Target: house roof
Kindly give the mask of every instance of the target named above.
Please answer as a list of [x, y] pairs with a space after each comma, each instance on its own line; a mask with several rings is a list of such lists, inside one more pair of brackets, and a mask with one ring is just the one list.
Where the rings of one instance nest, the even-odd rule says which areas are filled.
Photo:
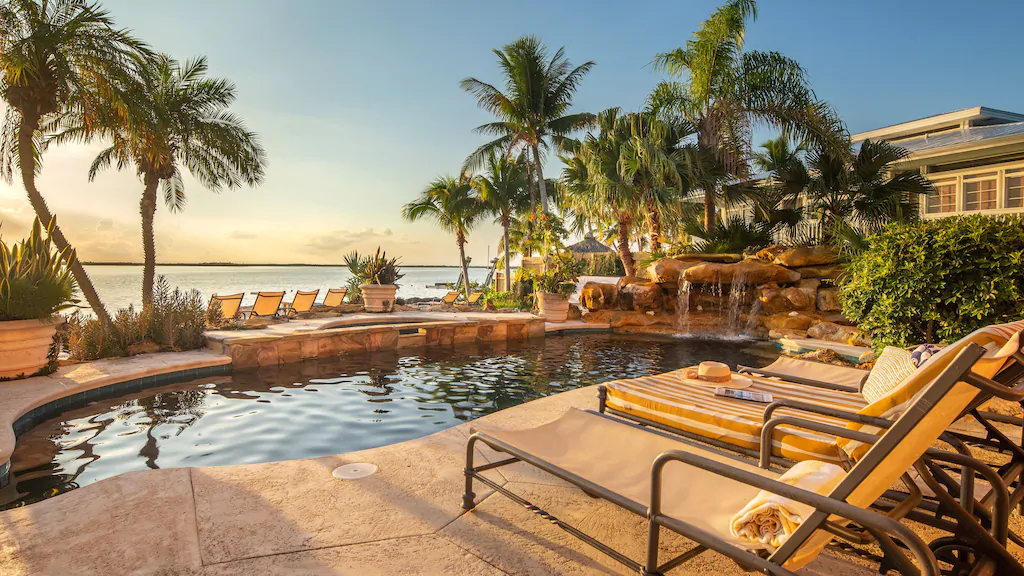
[[1011, 123], [971, 127], [957, 130], [921, 136], [897, 142], [896, 144], [912, 153], [983, 142], [989, 140], [1020, 134], [1024, 134], [1024, 122], [1015, 122]]
[[568, 247], [568, 249], [573, 253], [608, 253], [615, 252], [610, 247], [598, 241], [592, 236], [589, 235], [581, 241]]
[[851, 140], [858, 142], [866, 139], [879, 140], [892, 140], [907, 137], [913, 137], [923, 132], [953, 128], [967, 124], [976, 124], [989, 125], [1024, 121], [1024, 115], [1017, 113], [980, 106], [977, 106], [943, 113], [874, 129], [852, 135]]

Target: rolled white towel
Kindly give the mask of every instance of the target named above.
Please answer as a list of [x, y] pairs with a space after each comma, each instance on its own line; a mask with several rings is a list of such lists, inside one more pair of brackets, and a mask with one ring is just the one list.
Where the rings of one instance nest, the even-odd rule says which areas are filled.
[[[767, 491], [763, 490], [731, 519], [730, 530], [733, 536], [757, 545], [773, 552], [786, 541], [815, 509], [813, 507]], [[845, 476], [845, 471], [837, 465], [818, 461], [809, 460], [800, 462], [779, 477], [778, 481], [813, 492], [824, 495], [829, 494]]]

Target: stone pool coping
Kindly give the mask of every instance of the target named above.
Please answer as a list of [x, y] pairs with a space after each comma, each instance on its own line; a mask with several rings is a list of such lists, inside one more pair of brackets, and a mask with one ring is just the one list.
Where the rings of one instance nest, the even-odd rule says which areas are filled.
[[[154, 470], [122, 474], [26, 507], [0, 512], [0, 572], [8, 576], [35, 574], [185, 574], [196, 576], [267, 574], [443, 574], [447, 575], [626, 574], [630, 572], [516, 504], [477, 484], [478, 505], [471, 513], [460, 510], [465, 449], [470, 426], [529, 427], [555, 418], [569, 408], [595, 408], [596, 388], [588, 387], [534, 400], [419, 439], [363, 451], [320, 458], [245, 465]], [[646, 529], [645, 520], [587, 496], [559, 480], [520, 464], [487, 472], [492, 480], [530, 498], [534, 503], [635, 558], [642, 558]], [[827, 552], [801, 574], [871, 575], [869, 569]], [[745, 573], [725, 557], [708, 552], [688, 565], [682, 573], [740, 575]], [[341, 481], [330, 476], [334, 466], [365, 461], [379, 466], [378, 474], [356, 481]], [[661, 545], [665, 553], [679, 552], [690, 545], [668, 534]], [[486, 450], [476, 454], [480, 461], [493, 461], [498, 456]]]

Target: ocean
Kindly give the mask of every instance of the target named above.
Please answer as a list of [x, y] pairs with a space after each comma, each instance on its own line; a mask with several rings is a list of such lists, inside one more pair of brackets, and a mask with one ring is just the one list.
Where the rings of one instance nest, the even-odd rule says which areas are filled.
[[[164, 275], [172, 288], [198, 289], [207, 302], [212, 294], [225, 294], [246, 293], [242, 305], [250, 305], [255, 299], [255, 291], [287, 291], [285, 299], [290, 300], [295, 291], [321, 289], [317, 302], [322, 301], [328, 289], [343, 287], [351, 275], [344, 266], [158, 266], [156, 270], [157, 276]], [[111, 313], [130, 304], [138, 307], [141, 303], [142, 265], [87, 265], [86, 269], [105, 305]], [[404, 276], [399, 282], [398, 297], [442, 297], [446, 292], [445, 288], [427, 288], [434, 283], [455, 282], [460, 276], [459, 267], [402, 267]], [[469, 272], [471, 281], [481, 282], [487, 277], [488, 268], [471, 268]]]

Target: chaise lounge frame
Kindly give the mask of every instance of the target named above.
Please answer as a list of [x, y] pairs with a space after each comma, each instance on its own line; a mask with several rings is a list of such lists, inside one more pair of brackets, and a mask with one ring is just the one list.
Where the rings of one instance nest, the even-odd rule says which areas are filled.
[[[744, 568], [779, 575], [794, 574], [782, 566], [819, 528], [842, 538], [864, 540], [856, 531], [828, 522], [829, 515], [835, 514], [860, 526], [884, 551], [883, 568], [893, 567], [904, 574], [939, 574], [936, 558], [918, 536], [892, 518], [850, 505], [844, 500], [880, 466], [901, 440], [928, 416], [958, 382], [964, 381], [987, 393], [1006, 390], [1002, 384], [970, 373], [974, 363], [984, 355], [985, 349], [973, 343], [967, 345], [921, 394], [905, 413], [879, 436], [786, 416], [790, 422], [820, 428], [828, 428], [827, 432], [875, 445], [829, 496], [819, 495], [682, 450], [664, 452], [652, 463], [650, 506], [644, 506], [482, 432], [473, 432], [467, 444], [466, 485], [462, 507], [467, 510], [474, 508], [473, 480], [478, 481], [524, 506], [619, 562], [648, 576], [660, 575], [707, 550], [713, 550], [731, 558]], [[661, 513], [661, 481], [663, 468], [670, 461], [678, 461], [810, 505], [817, 509], [780, 548], [765, 558], [727, 543], [712, 535]], [[517, 462], [524, 462], [551, 474], [611, 503], [648, 519], [649, 527], [646, 562], [641, 564], [560, 520], [498, 484], [483, 476], [483, 472]], [[992, 483], [994, 526], [986, 529], [973, 516], [973, 472], [965, 475], [964, 486], [965, 504], [951, 497], [942, 489], [936, 491], [945, 506], [958, 520], [957, 538], [977, 556], [974, 574], [1024, 574], [1024, 569], [1006, 550], [1005, 520], [1009, 513], [1009, 496], [1004, 485], [989, 473], [986, 465], [966, 456], [929, 449], [912, 465], [931, 487], [941, 487], [932, 475], [932, 464], [937, 461], [944, 461], [976, 471]], [[667, 528], [697, 543], [696, 547], [664, 563], [657, 561], [660, 528]], [[473, 465], [474, 449], [477, 441], [509, 455], [508, 459], [480, 466]], [[594, 413], [629, 426], [644, 428], [637, 424]], [[904, 553], [904, 549], [912, 555], [921, 569], [917, 568]], [[662, 431], [646, 429], [648, 433], [665, 435]]]

